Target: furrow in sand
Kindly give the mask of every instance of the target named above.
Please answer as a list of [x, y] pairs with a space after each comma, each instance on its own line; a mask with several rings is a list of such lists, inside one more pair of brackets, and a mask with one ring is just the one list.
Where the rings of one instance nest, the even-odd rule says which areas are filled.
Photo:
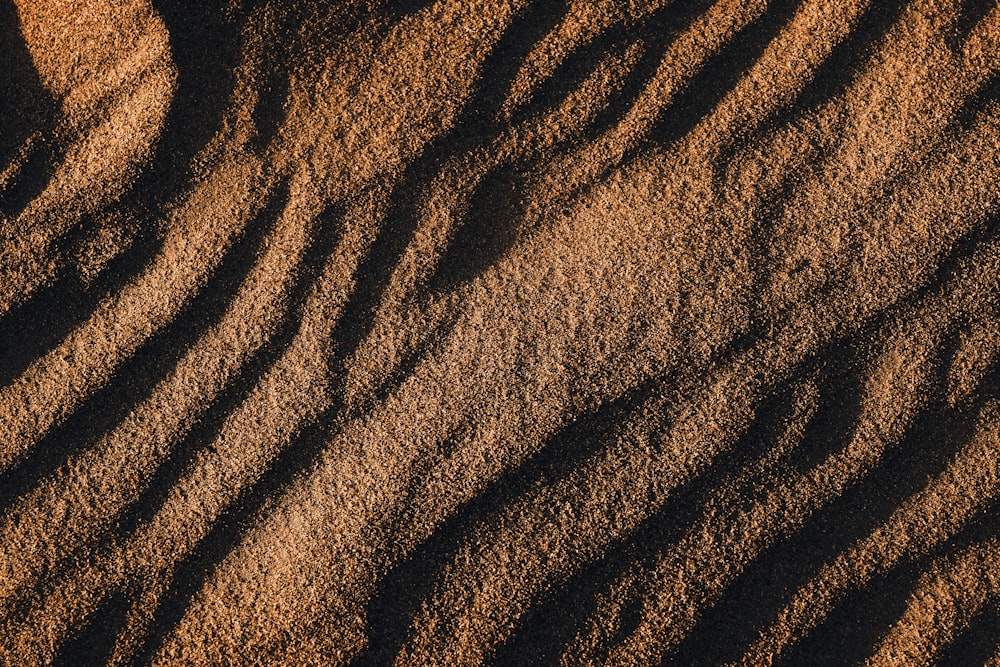
[[[325, 328], [315, 319], [326, 313], [325, 304], [317, 309], [314, 293], [294, 341], [246, 398], [229, 416], [209, 447], [196, 455], [149, 520], [80, 567], [73, 567], [55, 577], [43, 604], [32, 607], [14, 639], [14, 646], [29, 647], [40, 662], [50, 660], [65, 630], [92, 612], [95, 605], [127, 580], [143, 582], [138, 599], [147, 603], [139, 617], [146, 623], [150, 622], [156, 605], [167, 592], [176, 568], [193, 552], [242, 493], [248, 489], [309, 419], [316, 417], [328, 404], [325, 346], [320, 337]], [[143, 627], [130, 630], [133, 643], [143, 641]]]
[[[120, 425], [82, 452], [71, 456], [58, 473], [18, 500], [4, 518], [2, 531], [22, 546], [19, 551], [7, 554], [1, 566], [4, 598], [56, 564], [60, 558], [111, 527], [106, 523], [141, 495], [146, 481], [171, 453], [248, 362], [274, 336], [275, 330], [298, 315], [295, 304], [289, 302], [296, 274], [307, 276], [313, 268], [300, 266], [316, 234], [332, 236], [335, 232], [316, 218], [318, 212], [307, 207], [294, 189], [288, 201], [277, 202], [283, 208], [260, 256], [219, 323], [205, 333], [152, 392]], [[324, 258], [308, 257], [315, 262]]]
[[[539, 554], [557, 544], [573, 553], [572, 520], [565, 527], [553, 521], [545, 509], [567, 503], [574, 509], [569, 516], [584, 517], [589, 521], [616, 515], [621, 506], [629, 507], [638, 504], [626, 498], [645, 498], [648, 479], [670, 480], [670, 485], [657, 495], [662, 498], [714, 458], [736, 436], [730, 435], [719, 442], [699, 438], [686, 445], [665, 443], [662, 450], [670, 456], [659, 461], [625, 455], [625, 463], [620, 462], [624, 453], [617, 450], [599, 466], [581, 468], [580, 477], [600, 481], [597, 488], [584, 490], [569, 486], [565, 491], [543, 494], [531, 502], [532, 510], [513, 508], [508, 512], [510, 526], [484, 542], [454, 560], [454, 570], [443, 581], [480, 582], [474, 586], [442, 583], [440, 595], [460, 594], [465, 600], [440, 599], [429, 606], [434, 610], [463, 610], [460, 615], [470, 620], [435, 620], [436, 611], [417, 623], [412, 659], [419, 661], [460, 651], [468, 655], [485, 657], [489, 648], [504, 637], [486, 633], [487, 626], [497, 633], [503, 633], [507, 619], [530, 601], [548, 579], [563, 577], [570, 563], [596, 555], [605, 541], [613, 539], [612, 525], [604, 523], [584, 530], [587, 534], [608, 536], [598, 542], [592, 539], [583, 543], [586, 551], [549, 560]], [[803, 479], [808, 488], [789, 494], [793, 498], [810, 498], [809, 507], [817, 507], [838, 494], [850, 481], [877, 461], [881, 451], [899, 435], [879, 434], [884, 425], [899, 424], [896, 417], [873, 414], [871, 421], [873, 432], [859, 437], [846, 451], [844, 464], [830, 461], [830, 469], [817, 469], [815, 478]], [[745, 385], [760, 373], [748, 368], [737, 375], [742, 381], [735, 380], [733, 395], [756, 395], [761, 389]], [[682, 637], [686, 625], [676, 618], [672, 623], [658, 619], [654, 627], [671, 627], [666, 646]], [[965, 280], [976, 284], [990, 274], [994, 258], [988, 254], [982, 260], [986, 268], [966, 274]], [[895, 402], [887, 395], [879, 395], [879, 399], [872, 402], [873, 408], [893, 412]], [[741, 421], [713, 420], [731, 427], [720, 429], [725, 433], [738, 433]], [[697, 455], [688, 470], [683, 469], [686, 454]], [[423, 627], [444, 632], [444, 636], [424, 635]], [[502, 557], [518, 563], [517, 574], [511, 572], [511, 563], [497, 561]], [[636, 488], [623, 498], [607, 493]], [[911, 414], [916, 408], [899, 406], [899, 415]], [[484, 573], [507, 572], [505, 576], [483, 578]], [[724, 403], [728, 400], [715, 394], [714, 403]], [[758, 516], [762, 522], [770, 513], [762, 510]], [[811, 323], [813, 327], [823, 327], [823, 321]], [[777, 349], [790, 350], [794, 347], [777, 345]], [[617, 502], [605, 505], [607, 498], [615, 498]], [[621, 651], [636, 650], [635, 644]], [[529, 554], [534, 555], [530, 560], [520, 561]], [[659, 472], [651, 475], [650, 466]]]
[[920, 492], [906, 501], [884, 525], [825, 567], [797, 593], [743, 658], [743, 664], [760, 664], [777, 658], [810, 629], [819, 624], [835, 603], [853, 589], [862, 589], [872, 578], [893, 568], [904, 558], [917, 558], [950, 539], [997, 495], [1000, 470], [997, 463], [1000, 444], [1000, 429], [995, 415], [982, 415], [972, 440], [963, 447], [949, 467]]
[[1000, 354], [1000, 314], [994, 304], [985, 304], [981, 317], [976, 317], [962, 334], [951, 367], [947, 384], [948, 389], [947, 400], [952, 407], [968, 405], [973, 399], [990, 371], [996, 368]]
[[[308, 457], [299, 443], [300, 432], [330, 410], [336, 392], [330, 387], [331, 321], [336, 323], [357, 257], [347, 252], [336, 261], [327, 262], [298, 314], [292, 313], [294, 337], [240, 404], [234, 407], [210, 442], [194, 454], [175, 483], [134, 531], [120, 538], [113, 536], [107, 547], [81, 565], [67, 563], [44, 583], [49, 592], [43, 607], [30, 608], [14, 644], [31, 648], [40, 661], [48, 660], [58, 646], [60, 634], [94, 611], [95, 605], [129, 582], [142, 581], [131, 599], [128, 630], [120, 654], [151, 660], [164, 637], [146, 634], [151, 625], [160, 632], [187, 597], [198, 592], [196, 573], [208, 577], [218, 535], [232, 533], [232, 522], [252, 519], [262, 508], [252, 504], [269, 500], [293, 479], [280, 481], [261, 498], [255, 489], [264, 475], [284, 477], [287, 465], [308, 465]], [[276, 229], [268, 257], [290, 270], [315, 228], [309, 207], [299, 210], [289, 206]], [[247, 282], [241, 294], [247, 298], [260, 298], [259, 289], [272, 287], [274, 267], [263, 261], [257, 263], [261, 283]], [[362, 206], [361, 210], [344, 215], [350, 221], [371, 213]], [[252, 513], [243, 519], [236, 518], [249, 506]]]
[[[610, 662], [617, 663], [631, 650], [668, 651], [686, 636], [702, 612], [742, 570], [782, 533], [801, 525], [813, 512], [834, 500], [875, 465], [886, 448], [898, 442], [927, 399], [931, 368], [921, 368], [936, 357], [935, 333], [950, 325], [946, 312], [976, 312], [977, 306], [976, 286], [995, 273], [996, 251], [995, 241], [966, 266], [961, 277], [946, 286], [946, 293], [935, 298], [921, 308], [922, 325], [910, 317], [899, 317], [910, 333], [897, 332], [897, 341], [889, 344], [877, 365], [864, 374], [870, 378], [860, 416], [851, 427], [855, 434], [848, 445], [802, 477], [779, 485], [764, 501], [748, 510], [739, 509], [726, 521], [713, 512], [682, 541], [661, 556], [658, 576], [645, 580], [645, 586], [662, 592], [643, 603], [642, 621], [630, 641], [623, 642]], [[749, 654], [749, 661], [769, 659], [780, 646], [769, 644]], [[986, 447], [996, 435], [988, 431], [975, 442]]]
[[[52, 2], [38, 2], [20, 7], [22, 29], [42, 81], [50, 88], [62, 110], [47, 139], [66, 146], [39, 194], [2, 229], [4, 241], [0, 251], [0, 314], [28, 298], [54, 274], [57, 263], [67, 261], [55, 255], [54, 244], [86, 216], [97, 214], [117, 199], [150, 156], [163, 127], [175, 86], [176, 73], [171, 61], [168, 36], [162, 21], [143, 3], [98, 3], [85, 7], [79, 4], [54, 12], [66, 22], [51, 26]], [[124, 49], [119, 42], [134, 33], [133, 48]], [[81, 77], [87, 70], [104, 72], [102, 77]]]
[[[143, 273], [118, 293], [99, 305], [95, 313], [53, 350], [38, 359], [10, 385], [0, 390], [0, 441], [4, 442], [0, 470], [7, 470], [30, 451], [39, 438], [73, 411], [92, 393], [110, 379], [115, 369], [149, 337], [173, 318], [207, 278], [227, 247], [240, 233], [244, 225], [262, 203], [267, 186], [253, 159], [243, 163], [231, 162], [221, 165], [214, 178], [207, 179], [170, 218], [160, 252]], [[233, 191], [234, 187], [248, 194], [236, 202], [219, 195]], [[229, 224], [202, 224], [207, 214]]]
[[571, 3], [561, 21], [548, 33], [536, 42], [520, 66], [511, 86], [509, 94], [504, 103], [504, 114], [510, 115], [521, 106], [529, 102], [541, 85], [555, 73], [568, 57], [615, 29], [624, 27], [635, 28], [645, 19], [658, 14], [675, 12], [682, 13], [680, 7], [670, 0], [656, 0], [624, 7], [620, 3], [603, 1], [596, 2], [577, 1]]
[[610, 128], [594, 140], [565, 155], [555, 157], [550, 173], [563, 175], [569, 178], [547, 179], [546, 185], [554, 190], [552, 200], [562, 199], [579, 184], [591, 183], [621, 164], [628, 154], [650, 139], [650, 133], [663, 112], [715, 54], [764, 12], [763, 3], [740, 0], [719, 0], [693, 21], [692, 25], [668, 45], [655, 72], [620, 119]]
[[934, 563], [929, 572], [923, 575], [909, 599], [904, 613], [880, 642], [866, 664], [875, 666], [900, 664], [917, 665], [936, 664], [944, 648], [950, 645], [987, 602], [995, 601], [1000, 594], [1000, 571], [996, 568], [1000, 558], [1000, 541], [993, 538]]
[[[382, 508], [376, 509], [378, 507], [378, 496], [374, 495], [377, 489], [384, 489], [391, 476], [383, 476], [369, 469], [367, 465], [376, 465], [375, 460], [398, 461], [399, 456], [387, 452], [384, 458], [376, 455], [375, 451], [370, 452], [369, 464], [357, 464], [360, 467], [354, 468], [345, 461], [341, 461], [343, 474], [334, 473], [332, 470], [317, 476], [317, 488], [331, 488], [330, 483], [339, 485], [344, 482], [320, 482], [321, 479], [345, 479], [353, 480], [344, 486], [346, 496], [343, 502], [344, 507], [351, 507], [352, 498], [356, 492], [355, 503], [357, 498], [366, 497], [365, 504], [370, 503], [373, 508], [370, 517], [385, 516], [388, 513]], [[781, 365], [795, 365], [787, 359], [802, 359], [808, 356], [813, 345], [816, 345], [816, 341], [828, 338], [833, 330], [831, 322], [837, 321], [836, 317], [831, 317], [826, 308], [843, 308], [835, 299], [819, 304], [813, 318], [806, 321], [794, 320], [791, 318], [779, 339], [783, 342], [770, 348], [775, 350], [784, 350], [785, 359], [780, 360]], [[353, 516], [349, 522], [353, 526], [356, 524], [358, 533], [346, 530], [346, 524], [334, 522], [333, 517], [325, 517], [327, 510], [315, 507], [303, 500], [304, 507], [301, 510], [305, 516], [300, 516], [295, 519], [306, 524], [321, 525], [324, 521], [329, 521], [331, 526], [339, 526], [337, 532], [341, 537], [337, 539], [344, 539], [345, 554], [360, 551], [357, 555], [350, 556], [348, 562], [342, 565], [338, 558], [335, 563], [327, 565], [336, 572], [354, 572], [341, 581], [357, 581], [357, 586], [363, 586], [360, 582], [372, 575], [366, 573], [368, 565], [350, 565], [350, 558], [358, 558], [360, 562], [371, 557], [360, 555], [366, 551], [367, 547], [362, 547], [368, 540], [362, 537], [365, 516], [354, 511]], [[934, 202], [934, 207], [944, 207], [939, 215], [947, 218], [950, 215], [948, 206], [958, 206], [963, 193], [983, 192], [983, 182], [972, 180], [950, 199], [938, 193], [928, 195], [928, 201], [914, 204], [919, 209], [924, 210], [930, 202]], [[483, 627], [480, 624], [470, 625], [466, 627], [475, 627], [475, 639], [470, 640], [474, 647], [480, 647], [474, 650], [487, 652], [487, 647], [499, 639], [484, 632]], [[283, 555], [289, 557], [297, 562], [305, 563], [312, 557], [306, 554], [315, 554], [308, 546], [294, 547], [289, 545], [289, 547], [293, 551], [301, 549], [301, 553], [296, 553], [295, 557], [283, 552]], [[437, 646], [434, 649], [426, 648], [432, 655], [448, 655], [449, 649], [457, 650], [456, 646], [462, 646], [465, 651], [465, 645], [459, 642], [455, 644], [438, 644], [434, 642], [430, 646]], [[989, 142], [989, 138], [974, 137], [964, 144], [964, 150], [971, 153], [985, 142]], [[463, 569], [455, 576], [455, 582], [460, 580], [464, 582], [475, 580], [475, 576]], [[376, 436], [381, 443], [378, 447], [385, 448], [390, 443], [398, 440], [392, 436], [388, 437], [388, 443], [383, 435]], [[954, 180], [957, 175], [954, 166], [948, 168], [954, 170], [942, 177], [940, 182], [948, 182], [948, 179]], [[769, 357], [770, 350], [766, 350], [761, 353], [766, 364], [776, 363], [776, 360]], [[602, 472], [597, 469], [591, 470], [586, 474], [595, 479], [602, 479]], [[872, 317], [876, 304], [865, 304], [866, 317]], [[734, 392], [733, 397], [744, 396], [747, 392], [746, 387]], [[266, 540], [254, 547], [257, 549], [266, 549], [268, 542]], [[371, 477], [371, 485], [366, 482], [355, 487], [359, 480]], [[275, 524], [274, 530], [280, 532], [280, 527], [287, 517]], [[353, 534], [357, 536], [353, 547], [347, 548]], [[720, 402], [729, 402], [734, 400], [742, 400], [737, 398], [720, 399]], [[563, 574], [553, 575], [557, 578], [565, 575], [565, 568], [559, 568]], [[302, 490], [301, 495], [303, 498], [309, 497], [310, 493]], [[848, 295], [840, 298], [849, 299], [853, 291], [845, 290]], [[974, 179], [980, 176], [988, 177], [986, 174], [968, 175]], [[477, 571], [491, 571], [490, 567], [478, 568]], [[516, 531], [519, 534], [530, 533], [522, 528]], [[546, 571], [543, 569], [534, 570], [539, 576]], [[586, 548], [599, 551], [600, 547], [587, 546]], [[505, 531], [504, 537], [498, 537], [497, 540], [502, 541], [508, 537]], [[433, 622], [429, 622], [429, 627], [441, 627]], [[374, 525], [380, 525], [380, 519], [374, 519]], [[711, 452], [705, 454], [706, 459], [711, 457]], [[359, 477], [361, 470], [369, 470]], [[523, 581], [519, 582], [519, 589], [523, 588]], [[315, 519], [306, 519], [306, 516], [315, 516]], [[481, 616], [477, 613], [472, 616], [478, 619]], [[344, 613], [355, 614], [359, 612], [349, 611]], [[993, 136], [988, 131], [983, 136]], [[456, 407], [458, 403], [451, 402], [452, 407]], [[357, 609], [348, 604], [347, 609]], [[265, 555], [258, 552], [258, 558]], [[978, 129], [988, 129], [988, 122], [985, 128], [982, 127]], [[428, 657], [427, 653], [421, 654], [423, 657]], [[447, 605], [442, 606], [442, 609], [448, 609]], [[407, 456], [403, 460], [412, 460]], [[397, 467], [395, 475], [401, 468]], [[890, 299], [893, 295], [885, 295]], [[516, 598], [523, 601], [524, 597]], [[352, 579], [351, 577], [359, 577], [359, 579]], [[957, 234], [960, 230], [953, 230]], [[734, 425], [735, 430], [740, 428]], [[515, 610], [510, 613], [516, 614]], [[695, 450], [697, 447], [692, 445]], [[752, 395], [754, 391], [749, 392]]]

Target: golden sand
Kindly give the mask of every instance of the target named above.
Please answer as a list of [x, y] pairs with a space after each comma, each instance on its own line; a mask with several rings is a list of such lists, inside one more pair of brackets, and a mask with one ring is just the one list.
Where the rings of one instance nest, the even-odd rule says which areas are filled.
[[0, 665], [319, 665], [1000, 664], [1000, 6], [990, 0], [0, 0]]

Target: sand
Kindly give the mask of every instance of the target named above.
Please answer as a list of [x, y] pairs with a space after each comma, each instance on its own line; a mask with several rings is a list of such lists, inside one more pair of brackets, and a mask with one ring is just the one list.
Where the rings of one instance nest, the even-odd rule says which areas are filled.
[[0, 665], [841, 665], [1000, 664], [1000, 6], [987, 0], [226, 0], [0, 0]]

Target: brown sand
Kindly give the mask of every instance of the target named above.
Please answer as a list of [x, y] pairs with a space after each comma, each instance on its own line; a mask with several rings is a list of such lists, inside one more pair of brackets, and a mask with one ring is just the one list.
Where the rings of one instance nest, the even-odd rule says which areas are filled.
[[839, 664], [1000, 664], [1000, 17], [993, 0], [258, 0], [0, 0], [0, 664], [10, 665]]

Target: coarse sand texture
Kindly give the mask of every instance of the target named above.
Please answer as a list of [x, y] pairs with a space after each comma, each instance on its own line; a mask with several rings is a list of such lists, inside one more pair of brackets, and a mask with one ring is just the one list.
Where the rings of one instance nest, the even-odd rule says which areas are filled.
[[0, 665], [116, 666], [839, 665], [1000, 665], [1000, 3], [995, 0], [0, 0]]

